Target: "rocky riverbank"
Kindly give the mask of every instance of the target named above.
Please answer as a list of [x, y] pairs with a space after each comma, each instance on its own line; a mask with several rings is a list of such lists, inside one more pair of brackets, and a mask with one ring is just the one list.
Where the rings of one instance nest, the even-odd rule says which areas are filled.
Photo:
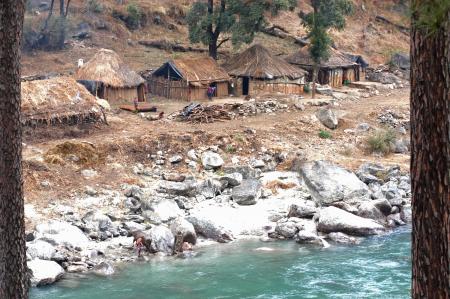
[[[276, 165], [285, 162], [285, 155], [266, 153], [257, 159], [250, 159], [245, 163], [226, 165], [215, 147], [198, 151], [192, 150], [186, 153], [186, 160], [180, 156], [167, 157], [161, 152], [151, 158], [158, 164], [186, 162], [192, 169], [202, 169], [197, 175], [168, 172], [161, 166], [158, 171], [145, 169], [142, 165], [136, 165], [133, 171], [142, 177], [145, 183], [138, 185], [124, 184], [115, 190], [87, 187], [84, 194], [78, 196], [71, 206], [54, 205], [48, 208], [55, 217], [51, 220], [40, 220], [35, 229], [27, 234], [27, 248], [28, 266], [33, 272], [33, 285], [38, 286], [53, 283], [64, 276], [65, 272], [76, 273], [91, 271], [99, 275], [110, 275], [114, 273], [114, 264], [138, 260], [133, 244], [133, 233], [139, 231], [145, 235], [147, 251], [142, 259], [148, 259], [155, 255], [171, 256], [180, 240], [200, 246], [209, 242], [228, 242], [244, 238], [258, 238], [262, 241], [290, 239], [300, 244], [311, 243], [320, 246], [330, 246], [334, 243], [358, 243], [362, 237], [383, 233], [409, 222], [411, 217], [410, 198], [410, 178], [397, 167], [387, 167], [377, 164], [364, 164], [354, 173], [326, 161], [305, 162], [298, 158], [292, 162], [292, 171], [275, 171]], [[40, 219], [36, 211], [32, 217]]]

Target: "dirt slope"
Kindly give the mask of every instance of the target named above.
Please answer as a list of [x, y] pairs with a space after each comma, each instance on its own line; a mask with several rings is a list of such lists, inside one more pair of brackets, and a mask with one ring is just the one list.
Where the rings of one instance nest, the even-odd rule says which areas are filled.
[[[22, 71], [24, 75], [31, 75], [54, 72], [69, 72], [73, 71], [79, 58], [88, 59], [95, 53], [98, 48], [109, 48], [119, 52], [132, 67], [138, 70], [142, 70], [154, 68], [169, 58], [185, 55], [201, 55], [189, 53], [175, 53], [144, 47], [137, 43], [141, 40], [163, 39], [188, 45], [187, 30], [184, 18], [192, 1], [184, 0], [167, 1], [161, 0], [126, 0], [124, 5], [119, 5], [117, 0], [72, 0], [68, 18], [68, 38], [65, 50], [52, 52], [36, 51], [24, 54], [22, 61]], [[377, 15], [382, 15], [395, 23], [407, 26], [407, 12], [393, 0], [379, 1], [369, 1], [355, 0], [355, 14], [348, 18], [348, 26], [343, 32], [332, 32], [337, 48], [347, 51], [365, 55], [371, 63], [376, 64], [385, 63], [390, 55], [396, 51], [408, 51], [409, 36], [392, 26], [374, 20]], [[305, 31], [297, 15], [300, 10], [307, 12], [312, 9], [307, 1], [299, 1], [299, 8], [293, 12], [283, 12], [278, 16], [274, 18], [269, 17], [270, 21], [285, 28], [292, 34], [299, 36], [305, 36]], [[267, 46], [276, 54], [289, 54], [299, 47], [290, 41], [269, 36], [261, 33], [257, 37], [255, 41]], [[128, 5], [134, 5], [139, 8], [143, 16], [141, 29], [133, 30], [128, 29], [124, 21], [119, 20], [128, 14], [127, 9]], [[47, 15], [46, 11], [36, 12], [39, 8], [32, 6], [26, 17], [26, 27], [38, 28]], [[90, 38], [82, 40], [71, 37], [88, 25]], [[101, 7], [97, 12], [93, 12], [88, 3], [97, 3]], [[239, 51], [226, 44], [224, 49], [231, 52]], [[59, 10], [56, 3], [55, 13]], [[30, 1], [34, 3], [43, 1]]]

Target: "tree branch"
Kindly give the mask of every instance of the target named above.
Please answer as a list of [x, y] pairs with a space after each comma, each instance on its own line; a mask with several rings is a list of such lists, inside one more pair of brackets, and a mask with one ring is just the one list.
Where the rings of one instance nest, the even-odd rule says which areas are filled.
[[54, 3], [55, 0], [52, 0], [51, 3], [49, 13], [45, 21], [44, 26], [42, 30], [42, 31], [46, 31], [48, 27], [48, 23], [50, 19], [51, 18], [53, 13]]
[[226, 38], [224, 39], [218, 43], [217, 48], [219, 48], [226, 42], [230, 40], [230, 38]]
[[71, 0], [68, 0], [67, 3], [66, 7], [65, 16], [64, 17], [66, 18], [68, 14], [69, 10], [69, 5], [70, 7]]

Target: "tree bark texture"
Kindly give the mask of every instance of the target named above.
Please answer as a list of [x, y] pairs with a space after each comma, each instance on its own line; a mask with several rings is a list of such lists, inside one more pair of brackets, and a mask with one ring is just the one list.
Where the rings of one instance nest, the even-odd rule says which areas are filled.
[[[437, 31], [431, 33], [421, 27], [413, 26], [419, 16], [417, 12], [413, 16], [413, 25], [411, 36], [411, 56], [412, 60], [411, 81], [411, 130], [412, 158], [411, 162], [413, 223], [413, 242], [412, 246], [413, 274], [412, 298], [450, 298], [450, 123], [450, 13], [448, 13], [441, 26]], [[415, 0], [417, 6], [420, 1]]]
[[24, 211], [21, 159], [21, 138], [22, 134], [20, 120], [20, 106], [21, 102], [20, 89], [20, 45], [25, 5], [23, 0], [1, 0], [0, 5], [0, 130], [0, 298], [28, 298], [28, 279], [26, 263]]

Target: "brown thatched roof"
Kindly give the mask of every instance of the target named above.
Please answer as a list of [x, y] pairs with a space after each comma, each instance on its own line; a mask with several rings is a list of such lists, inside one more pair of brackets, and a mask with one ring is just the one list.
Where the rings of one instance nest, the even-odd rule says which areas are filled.
[[73, 78], [67, 77], [56, 77], [51, 79], [31, 81], [22, 83], [21, 91], [22, 99], [21, 108], [23, 121], [38, 120], [45, 120], [48, 122], [51, 120], [67, 118], [74, 116], [78, 116], [82, 119], [91, 115], [100, 115], [100, 110], [95, 97], [87, 91], [83, 85], [77, 83]]
[[215, 60], [209, 57], [203, 57], [199, 58], [188, 58], [176, 59], [167, 62], [152, 74], [154, 76], [161, 76], [166, 77], [168, 73], [172, 78], [183, 79], [190, 83], [194, 83], [207, 84], [213, 82], [222, 82], [231, 80], [231, 79], [225, 70], [219, 66]]
[[[326, 62], [321, 63], [320, 67], [325, 68], [336, 68], [353, 66], [357, 64], [350, 59], [344, 54], [332, 48], [330, 50], [330, 57]], [[308, 46], [302, 48], [295, 53], [287, 57], [286, 59], [289, 63], [301, 66], [301, 67], [310, 68], [314, 65], [314, 61], [310, 55]]]
[[223, 66], [227, 70], [230, 75], [240, 77], [250, 77], [260, 79], [270, 79], [283, 78], [298, 79], [305, 76], [305, 71], [291, 65], [282, 59], [271, 54], [267, 49], [260, 45], [254, 45], [238, 55], [227, 61]]
[[114, 51], [106, 49], [101, 49], [86, 63], [76, 72], [75, 77], [78, 80], [86, 80], [103, 82], [105, 85], [117, 88], [134, 87], [140, 85], [146, 81], [134, 71], [131, 70]]

